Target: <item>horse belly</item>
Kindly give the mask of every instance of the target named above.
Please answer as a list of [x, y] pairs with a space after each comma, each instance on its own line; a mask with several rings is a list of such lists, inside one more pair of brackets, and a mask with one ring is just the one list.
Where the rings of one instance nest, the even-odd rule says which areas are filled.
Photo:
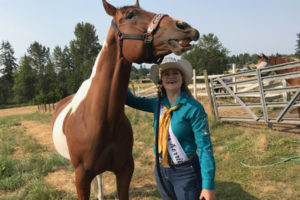
[[57, 117], [54, 123], [53, 130], [53, 142], [55, 147], [59, 154], [66, 158], [70, 160], [70, 156], [68, 147], [66, 137], [63, 131], [63, 126], [64, 120], [71, 107], [71, 104], [68, 104]]

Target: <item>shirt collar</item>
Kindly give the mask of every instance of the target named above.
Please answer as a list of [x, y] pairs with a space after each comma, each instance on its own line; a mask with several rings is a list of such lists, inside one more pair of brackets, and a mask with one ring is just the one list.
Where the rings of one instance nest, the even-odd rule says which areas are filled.
[[[186, 104], [187, 100], [188, 97], [186, 92], [184, 91], [182, 91], [180, 95], [177, 99], [173, 104], [172, 107], [175, 106], [180, 103], [181, 104]], [[161, 102], [161, 104], [167, 106], [169, 109], [170, 107], [169, 102], [167, 98], [168, 97], [164, 97]]]

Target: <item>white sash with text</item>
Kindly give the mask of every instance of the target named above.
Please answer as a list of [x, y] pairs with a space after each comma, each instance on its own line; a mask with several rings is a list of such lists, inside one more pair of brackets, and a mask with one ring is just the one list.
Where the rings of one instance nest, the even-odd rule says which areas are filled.
[[[172, 130], [171, 123], [172, 122], [170, 122], [168, 134], [168, 152], [174, 164], [180, 164], [189, 160], [187, 156], [181, 146], [179, 142], [174, 134]], [[164, 113], [164, 109], [162, 106], [160, 112], [162, 116], [163, 111]]]

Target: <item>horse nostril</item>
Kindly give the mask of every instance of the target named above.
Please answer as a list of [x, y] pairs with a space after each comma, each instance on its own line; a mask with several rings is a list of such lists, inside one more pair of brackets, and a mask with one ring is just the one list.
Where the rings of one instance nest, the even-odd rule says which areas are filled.
[[183, 29], [190, 28], [190, 25], [184, 22], [176, 21], [176, 25], [179, 29]]

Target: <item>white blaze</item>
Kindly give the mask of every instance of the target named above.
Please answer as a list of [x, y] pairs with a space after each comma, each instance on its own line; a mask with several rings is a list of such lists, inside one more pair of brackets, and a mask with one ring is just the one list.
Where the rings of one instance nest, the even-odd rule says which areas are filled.
[[268, 66], [269, 65], [266, 61], [263, 61], [255, 67], [257, 67], [257, 69], [262, 69]]

